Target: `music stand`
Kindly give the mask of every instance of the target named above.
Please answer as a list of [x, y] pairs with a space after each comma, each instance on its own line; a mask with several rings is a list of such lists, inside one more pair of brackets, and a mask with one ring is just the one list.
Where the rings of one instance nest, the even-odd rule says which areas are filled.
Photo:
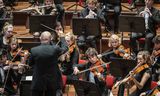
[[91, 82], [79, 80], [75, 80], [74, 79], [73, 84], [75, 88], [75, 90], [78, 96], [102, 96], [101, 92], [100, 91], [100, 90], [97, 85]]
[[67, 8], [66, 10], [68, 10], [73, 7], [75, 6], [75, 14], [77, 11], [77, 7], [79, 6], [83, 8], [85, 7], [78, 3], [82, 3], [82, 1], [81, 0], [77, 0], [74, 2], [76, 3], [72, 5]]
[[51, 31], [55, 31], [53, 30], [56, 23], [56, 16], [54, 15], [31, 15], [29, 18], [29, 24], [30, 32], [36, 32]]
[[123, 32], [131, 32], [131, 35], [130, 35], [132, 38], [132, 32], [141, 33], [145, 32], [145, 21], [143, 17], [138, 16], [124, 15], [120, 15], [119, 18], [119, 29], [121, 33], [122, 31], [122, 43], [123, 41]]
[[74, 35], [82, 35], [87, 36], [94, 35], [95, 37], [99, 37], [100, 36], [101, 38], [101, 29], [99, 20], [94, 18], [73, 18], [72, 21], [72, 27], [74, 28], [72, 28]]
[[124, 78], [128, 73], [129, 75], [129, 73], [136, 65], [136, 60], [131, 60], [119, 58], [111, 58], [111, 62], [112, 62], [110, 65], [110, 71], [112, 75], [116, 77], [120, 77]]
[[100, 54], [102, 49], [101, 39], [102, 35], [101, 34], [101, 30], [100, 23], [99, 19], [93, 18], [73, 18], [72, 21], [72, 28], [74, 35], [82, 36], [86, 37], [90, 36], [94, 36], [96, 40], [97, 38], [100, 39]]

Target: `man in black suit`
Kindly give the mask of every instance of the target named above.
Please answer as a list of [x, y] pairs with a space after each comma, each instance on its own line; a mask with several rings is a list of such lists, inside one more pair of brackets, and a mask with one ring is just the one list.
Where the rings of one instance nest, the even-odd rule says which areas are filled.
[[67, 45], [64, 39], [61, 35], [61, 39], [63, 43], [63, 44], [62, 48], [59, 47], [55, 45], [50, 45], [51, 37], [51, 36], [50, 32], [46, 31], [42, 33], [40, 37], [41, 43], [42, 44], [38, 46], [31, 49], [31, 54], [29, 60], [29, 65], [33, 67], [33, 72], [32, 89], [32, 96], [61, 96], [62, 94], [57, 95], [61, 90], [62, 81], [61, 77], [61, 73], [59, 69], [58, 63], [58, 59], [60, 55], [67, 51]]

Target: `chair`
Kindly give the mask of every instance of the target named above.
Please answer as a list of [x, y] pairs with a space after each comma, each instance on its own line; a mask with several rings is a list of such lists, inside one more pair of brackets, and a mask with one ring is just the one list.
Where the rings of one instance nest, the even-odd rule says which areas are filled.
[[157, 82], [155, 81], [151, 81], [151, 85], [150, 89], [152, 89], [156, 87], [157, 86], [158, 86]]
[[111, 90], [114, 84], [115, 77], [111, 75], [107, 75], [106, 78], [106, 84], [107, 88]]

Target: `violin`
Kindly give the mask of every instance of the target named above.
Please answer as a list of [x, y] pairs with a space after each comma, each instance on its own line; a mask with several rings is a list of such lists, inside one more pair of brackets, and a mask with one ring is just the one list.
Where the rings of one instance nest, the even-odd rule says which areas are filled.
[[103, 66], [93, 69], [92, 68], [96, 66], [98, 66], [102, 64], [100, 60], [98, 61], [92, 66], [91, 65], [91, 70], [90, 71], [94, 73], [100, 73], [104, 72], [104, 70]]
[[69, 50], [65, 53], [60, 56], [59, 59], [61, 61], [65, 61], [65, 59], [68, 63], [70, 60], [70, 54], [73, 53], [73, 52], [76, 47], [76, 45], [75, 44], [71, 44], [73, 45], [69, 46]]
[[29, 54], [29, 51], [27, 50], [22, 50], [22, 48], [18, 48], [18, 49], [12, 52], [11, 53], [11, 54], [13, 57], [17, 55], [20, 55], [21, 57], [25, 57], [24, 56]]
[[114, 49], [114, 53], [124, 58], [125, 59], [129, 59], [130, 55], [130, 48], [124, 49], [126, 48], [122, 45], [120, 45], [115, 51]]

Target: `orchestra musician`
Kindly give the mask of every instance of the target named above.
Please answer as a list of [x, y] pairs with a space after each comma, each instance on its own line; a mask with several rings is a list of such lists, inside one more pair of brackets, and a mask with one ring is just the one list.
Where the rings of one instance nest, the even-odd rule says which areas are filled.
[[[25, 66], [26, 62], [27, 59], [29, 54], [27, 53], [25, 53], [21, 50], [23, 49], [19, 49], [18, 42], [18, 40], [16, 38], [12, 37], [9, 41], [9, 46], [7, 52], [7, 60], [5, 64], [6, 64], [4, 70], [5, 68], [5, 73], [7, 77], [6, 80], [5, 90], [8, 95], [15, 95], [19, 87], [20, 82], [22, 75], [24, 72], [26, 68]], [[15, 82], [17, 87], [16, 90], [13, 85], [14, 85]]]
[[[96, 0], [86, 0], [86, 3], [87, 7], [81, 10], [80, 17], [81, 18], [94, 18], [98, 19], [102, 22], [105, 22], [104, 14], [103, 14], [101, 9], [97, 7], [97, 5], [98, 1]], [[90, 47], [96, 48], [97, 50], [96, 42], [97, 42], [98, 37], [96, 37], [93, 35], [86, 36], [82, 35], [79, 36], [78, 37], [78, 42], [81, 42], [77, 44], [79, 45], [77, 46], [81, 47], [79, 48], [86, 46], [86, 45], [84, 45], [86, 43], [82, 43], [83, 45], [81, 45], [81, 43], [82, 42], [86, 42], [89, 47]], [[86, 50], [82, 50], [85, 52]], [[87, 47], [86, 49], [88, 48], [88, 46]]]
[[150, 65], [151, 61], [150, 60], [150, 55], [148, 51], [140, 51], [137, 56], [137, 65], [129, 74], [129, 76], [128, 76], [121, 81], [120, 80], [121, 84], [128, 84], [130, 92], [129, 90], [129, 96], [138, 96], [143, 92], [148, 91], [146, 90], [150, 90], [151, 82], [152, 79]]
[[[105, 78], [107, 74], [106, 67], [104, 65], [98, 68], [92, 69], [86, 72], [85, 71], [85, 75], [84, 80], [89, 81], [96, 84], [100, 88], [102, 95], [103, 96], [108, 96], [107, 90], [108, 92], [105, 82]], [[83, 64], [79, 64], [74, 67], [74, 74], [77, 74], [81, 71], [79, 70], [83, 70], [95, 67], [96, 66], [98, 66], [104, 64], [104, 62], [96, 56], [98, 55], [98, 54], [95, 48], [90, 48], [92, 47], [88, 48], [85, 54], [87, 58], [88, 62], [89, 63]]]
[[103, 53], [98, 55], [100, 57], [104, 60], [103, 61], [107, 62], [110, 61], [111, 58], [120, 58], [129, 59], [133, 59], [134, 58], [134, 54], [131, 53], [129, 48], [125, 48], [121, 43], [121, 39], [118, 35], [114, 34], [112, 34], [109, 39], [108, 44], [108, 45], [111, 49]]
[[73, 73], [73, 65], [74, 67], [77, 63], [78, 65], [79, 57], [79, 52], [78, 48], [76, 44], [76, 40], [74, 35], [73, 34], [69, 32], [69, 33], [66, 34], [65, 39], [68, 45], [69, 50], [64, 54], [60, 57], [61, 64], [61, 68], [62, 74], [67, 76], [67, 80], [68, 82], [72, 80], [73, 79], [77, 79], [77, 76], [72, 75]]
[[[58, 60], [59, 56], [66, 52], [68, 48], [67, 49], [67, 45], [64, 39], [64, 34], [61, 34], [60, 39], [62, 39], [63, 46], [61, 48], [58, 46], [54, 44], [52, 46], [50, 43], [52, 39], [51, 33], [47, 31], [43, 31], [40, 37], [40, 39], [41, 45], [37, 46], [38, 47], [33, 47], [30, 52], [29, 63], [30, 66], [33, 67], [33, 78], [31, 88], [32, 92], [32, 96], [62, 96], [62, 91], [61, 93], [62, 88], [62, 84], [61, 73], [59, 69], [58, 62]], [[61, 95], [56, 95], [59, 94]]]
[[154, 81], [158, 82], [160, 79], [160, 35], [158, 35], [153, 39], [154, 45], [153, 51], [151, 55], [152, 63], [152, 77], [153, 81]]
[[156, 34], [156, 24], [160, 22], [160, 10], [157, 9], [153, 7], [154, 0], [145, 0], [145, 7], [140, 8], [138, 11], [138, 15], [139, 15], [145, 18], [146, 31], [141, 33], [139, 33], [133, 32], [131, 36], [131, 40], [132, 44], [131, 45], [130, 43], [131, 47], [135, 53], [136, 55], [138, 52], [138, 41], [136, 41], [140, 38], [143, 38], [144, 36], [145, 40], [144, 50], [146, 50], [150, 52], [152, 52], [152, 50], [151, 46], [153, 45], [152, 40]]
[[6, 22], [2, 30], [2, 33], [0, 35], [0, 48], [8, 49], [7, 48], [9, 43], [9, 39], [13, 36], [13, 25]]

